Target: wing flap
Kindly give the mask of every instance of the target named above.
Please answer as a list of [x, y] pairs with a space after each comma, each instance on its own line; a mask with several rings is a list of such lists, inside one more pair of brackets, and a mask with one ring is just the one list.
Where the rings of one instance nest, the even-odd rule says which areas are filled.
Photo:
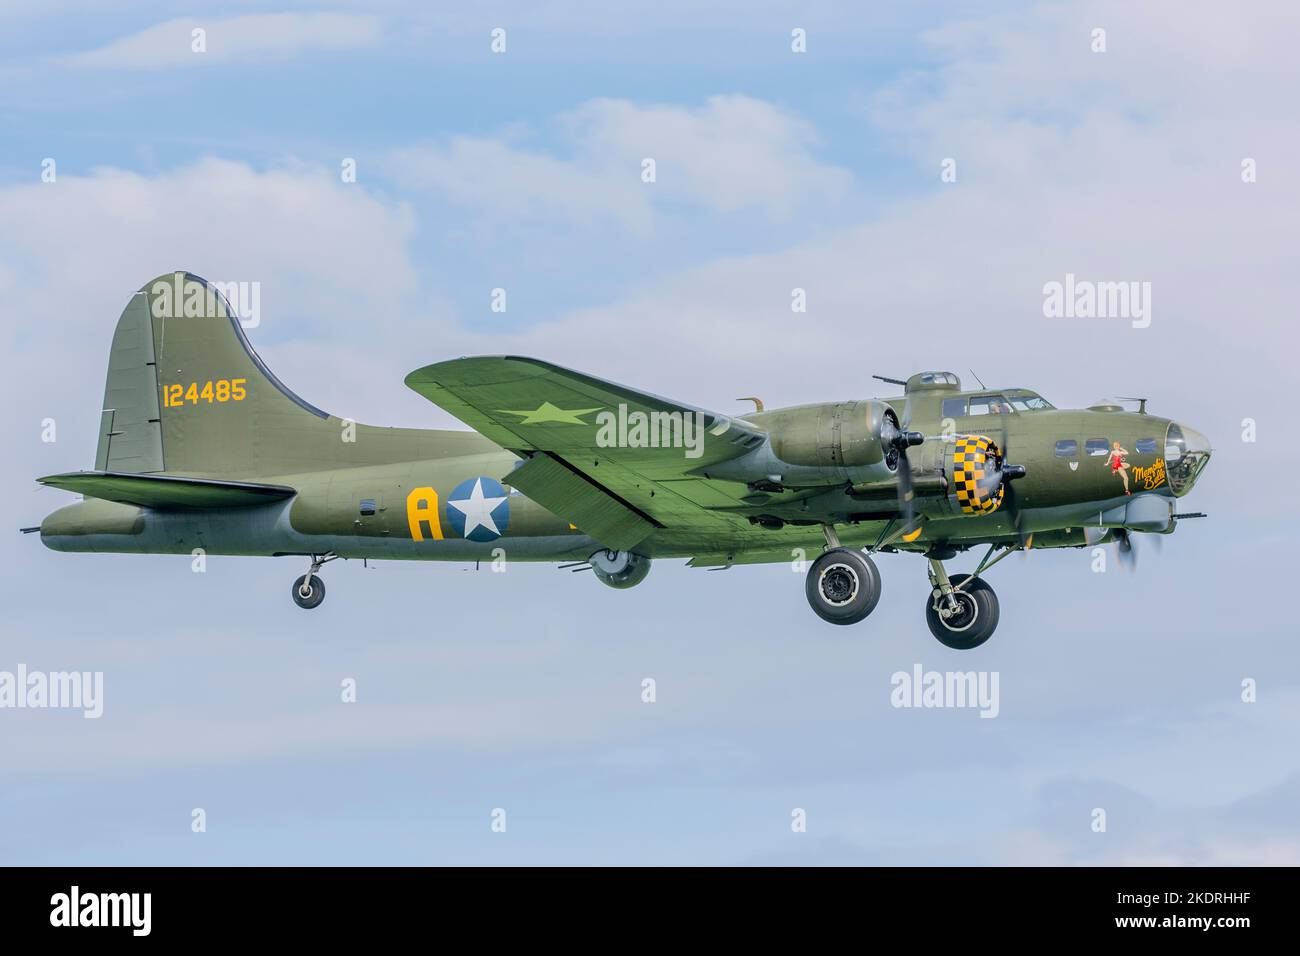
[[504, 481], [544, 507], [572, 523], [581, 531], [613, 549], [631, 550], [662, 525], [631, 504], [559, 458], [540, 452], [512, 472]]
[[289, 486], [177, 476], [92, 471], [60, 474], [37, 479], [41, 484], [99, 499], [159, 509], [198, 510], [257, 505], [286, 498], [296, 494], [296, 489]]

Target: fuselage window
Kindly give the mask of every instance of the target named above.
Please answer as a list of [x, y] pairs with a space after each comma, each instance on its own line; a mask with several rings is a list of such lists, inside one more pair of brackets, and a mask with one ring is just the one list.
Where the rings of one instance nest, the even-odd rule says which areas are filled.
[[376, 514], [376, 501], [373, 499], [361, 499], [359, 507], [360, 516], [372, 516]]
[[1109, 452], [1110, 444], [1106, 438], [1093, 438], [1086, 441], [1086, 451], [1089, 456], [1106, 456]]
[[966, 398], [955, 398], [953, 399], [944, 399], [942, 405], [942, 414], [944, 418], [952, 417], [950, 418], [962, 417], [966, 415]]
[[1055, 453], [1057, 457], [1076, 457], [1078, 453], [1078, 444], [1076, 440], [1070, 439], [1057, 441], [1055, 447]]
[[1156, 454], [1158, 447], [1157, 439], [1152, 438], [1144, 438], [1136, 440], [1136, 451], [1140, 454]]

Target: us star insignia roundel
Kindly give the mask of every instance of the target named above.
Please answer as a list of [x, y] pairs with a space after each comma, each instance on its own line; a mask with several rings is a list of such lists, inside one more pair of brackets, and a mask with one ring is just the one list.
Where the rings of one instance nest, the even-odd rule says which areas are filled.
[[446, 513], [449, 522], [456, 533], [467, 540], [486, 542], [500, 538], [507, 530], [509, 518], [509, 504], [507, 492], [499, 482], [487, 476], [481, 476], [461, 482], [451, 493], [446, 502]]

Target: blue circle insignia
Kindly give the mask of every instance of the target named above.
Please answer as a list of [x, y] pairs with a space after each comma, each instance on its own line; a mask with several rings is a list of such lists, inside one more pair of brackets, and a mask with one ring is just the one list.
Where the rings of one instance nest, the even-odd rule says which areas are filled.
[[451, 493], [446, 502], [446, 515], [451, 526], [459, 537], [478, 542], [488, 542], [501, 537], [507, 529], [509, 520], [509, 508], [508, 493], [498, 481], [485, 475], [461, 482]]

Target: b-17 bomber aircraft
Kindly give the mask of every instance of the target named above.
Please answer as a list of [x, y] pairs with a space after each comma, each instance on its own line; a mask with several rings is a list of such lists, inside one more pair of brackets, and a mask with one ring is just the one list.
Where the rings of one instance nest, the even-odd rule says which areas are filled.
[[[318, 571], [334, 558], [545, 561], [590, 571], [604, 585], [624, 589], [642, 582], [656, 558], [687, 558], [694, 568], [808, 560], [805, 596], [823, 620], [847, 626], [867, 618], [882, 593], [875, 552], [913, 552], [926, 560], [925, 620], [946, 646], [965, 650], [984, 643], [998, 626], [999, 602], [984, 575], [1012, 552], [1113, 543], [1128, 554], [1131, 532], [1170, 534], [1178, 522], [1177, 501], [1191, 490], [1212, 454], [1207, 438], [1186, 425], [1111, 403], [1064, 411], [1027, 388], [965, 390], [948, 371], [882, 381], [902, 387], [902, 395], [767, 410], [757, 398], [754, 412], [728, 417], [526, 357], [471, 357], [431, 364], [408, 374], [407, 385], [475, 430], [374, 428], [330, 415], [292, 393], [262, 364], [221, 290], [195, 275], [178, 271], [147, 283], [126, 305], [113, 338], [94, 470], [47, 476], [38, 481], [85, 497], [47, 516], [38, 530], [45, 545], [58, 551], [297, 556], [309, 563], [290, 591], [300, 608], [317, 608], [326, 594]], [[948, 574], [944, 562], [977, 545], [986, 549], [973, 574]]]

